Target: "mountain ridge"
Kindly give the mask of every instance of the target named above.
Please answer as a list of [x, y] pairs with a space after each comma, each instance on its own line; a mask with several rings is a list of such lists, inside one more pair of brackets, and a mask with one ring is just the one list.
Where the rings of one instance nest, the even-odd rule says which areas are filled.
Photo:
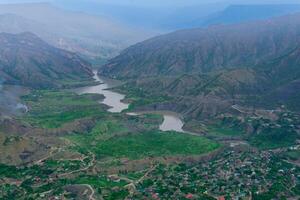
[[[151, 109], [158, 108], [163, 109], [166, 104], [169, 109], [169, 105], [189, 119], [193, 118], [204, 119], [215, 117], [221, 113], [231, 112], [231, 107], [236, 104], [250, 108], [275, 109], [283, 105], [292, 110], [299, 110], [300, 106], [296, 100], [300, 93], [298, 85], [300, 78], [300, 47], [300, 13], [266, 20], [229, 25], [221, 25], [204, 28], [183, 30], [153, 38], [124, 50], [120, 55], [110, 61], [99, 70], [99, 74], [130, 81], [126, 88], [140, 88], [150, 94], [170, 96], [173, 100], [164, 104], [152, 105]], [[286, 93], [290, 98], [283, 98]]]
[[279, 17], [274, 19], [233, 25], [224, 25], [214, 26], [207, 28], [181, 30], [169, 34], [156, 37], [137, 44], [123, 51], [120, 55], [109, 61], [107, 65], [101, 68], [100, 73], [108, 75], [129, 77], [142, 76], [173, 75], [178, 75], [184, 73], [190, 73], [207, 72], [217, 69], [243, 67], [253, 67], [257, 65], [281, 56], [297, 47], [300, 43], [300, 39], [298, 36], [300, 33], [299, 23], [300, 13]]
[[62, 87], [65, 80], [73, 81], [86, 80], [92, 80], [92, 76], [91, 65], [75, 54], [64, 50], [53, 47], [35, 35], [29, 32], [18, 34], [0, 33], [0, 74], [5, 84], [21, 85], [36, 88]]

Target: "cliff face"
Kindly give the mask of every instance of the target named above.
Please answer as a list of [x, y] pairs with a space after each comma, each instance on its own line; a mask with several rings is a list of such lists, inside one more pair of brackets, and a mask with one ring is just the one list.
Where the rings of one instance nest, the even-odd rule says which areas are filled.
[[15, 34], [0, 33], [0, 76], [4, 83], [21, 85], [36, 88], [60, 87], [64, 81], [76, 81], [92, 79], [92, 72], [90, 68], [90, 64], [78, 57], [77, 55], [51, 46], [33, 34], [29, 33]]

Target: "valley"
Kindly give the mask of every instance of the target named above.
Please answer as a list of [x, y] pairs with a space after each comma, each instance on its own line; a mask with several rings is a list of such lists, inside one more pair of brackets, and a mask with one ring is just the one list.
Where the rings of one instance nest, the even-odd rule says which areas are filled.
[[[96, 71], [94, 71], [94, 80], [100, 84], [93, 86], [88, 86], [81, 88], [74, 89], [73, 91], [80, 95], [85, 94], [96, 94], [103, 95], [104, 99], [99, 102], [109, 107], [108, 111], [115, 113], [120, 113], [127, 110], [129, 108], [130, 104], [123, 102], [126, 96], [116, 92], [108, 90], [122, 85], [122, 83], [116, 80], [102, 77], [98, 76]], [[164, 119], [162, 123], [159, 127], [161, 131], [170, 131], [185, 132], [181, 129], [184, 125], [181, 118], [178, 114], [166, 111], [154, 112], [156, 111], [148, 111], [150, 112], [136, 113], [126, 113], [127, 115], [132, 116], [136, 116], [144, 114], [153, 114], [162, 115]]]
[[[117, 93], [111, 92], [101, 93], [106, 86], [105, 82], [97, 86], [91, 86], [83, 92], [82, 88], [76, 90], [80, 95], [66, 89], [62, 90], [34, 90], [22, 97], [22, 102], [28, 106], [29, 112], [17, 118], [15, 123], [20, 123], [27, 131], [15, 129], [15, 136], [8, 135], [3, 138], [3, 144], [5, 144], [4, 155], [11, 155], [5, 159], [6, 163], [17, 164], [16, 168], [2, 165], [2, 171], [16, 170], [22, 174], [26, 174], [26, 180], [17, 175], [10, 176], [9, 173], [2, 174], [1, 179], [2, 183], [1, 198], [19, 198], [23, 195], [38, 199], [54, 196], [61, 197], [71, 195], [75, 195], [89, 199], [90, 192], [85, 192], [85, 187], [97, 189], [92, 196], [97, 199], [104, 195], [106, 199], [122, 199], [130, 194], [126, 188], [128, 181], [117, 183], [109, 177], [113, 174], [126, 171], [139, 172], [151, 167], [153, 163], [163, 162], [170, 163], [188, 159], [196, 161], [219, 149], [221, 145], [211, 140], [198, 136], [194, 136], [172, 131], [164, 133], [158, 129], [164, 118], [157, 114], [142, 114], [138, 116], [131, 116], [116, 110], [120, 106], [113, 104], [105, 105], [105, 99], [113, 93], [114, 97]], [[44, 151], [36, 154], [27, 145], [17, 151], [12, 151], [11, 147], [23, 141], [45, 145]], [[11, 128], [8, 121], [6, 127], [2, 123], [1, 132], [7, 132]], [[74, 191], [83, 192], [78, 194], [72, 193], [72, 187], [78, 188]], [[91, 90], [96, 87], [102, 87], [102, 90]], [[112, 190], [111, 186], [118, 187], [117, 191]], [[38, 169], [32, 174], [32, 169]], [[119, 98], [118, 105], [122, 103]], [[104, 189], [104, 193], [98, 192]], [[4, 119], [9, 121], [14, 119]], [[19, 185], [15, 182], [23, 183]], [[87, 92], [91, 94], [82, 94]], [[48, 171], [46, 175], [44, 170]], [[43, 178], [40, 174], [44, 174]]]
[[[181, 30], [160, 35], [144, 41], [155, 30], [149, 30], [145, 33], [142, 27], [131, 27], [124, 23], [137, 13], [119, 13], [130, 18], [114, 22], [113, 17], [74, 11], [72, 5], [62, 3], [59, 9], [50, 3], [12, 4], [0, 5], [0, 188], [0, 199], [7, 200], [66, 200], [189, 200], [298, 200], [300, 196], [300, 96], [300, 23], [299, 5], [232, 5], [220, 12], [222, 5], [205, 5], [201, 9], [210, 8], [215, 12], [196, 22], [184, 23], [194, 18], [197, 8], [170, 9], [166, 19], [152, 27], [198, 26], [197, 28]], [[183, 21], [169, 20], [175, 15], [190, 9], [189, 17], [182, 16]], [[78, 8], [96, 12], [99, 5], [96, 1], [92, 4], [87, 1], [79, 5], [92, 5], [96, 8]], [[132, 24], [139, 24], [139, 20], [144, 21], [144, 28], [156, 20], [141, 17]], [[63, 10], [64, 5], [69, 5], [71, 10]], [[115, 6], [108, 5], [104, 8], [116, 9]], [[132, 12], [140, 8], [129, 7]], [[118, 9], [127, 8], [122, 3]]]
[[[271, 182], [273, 187], [280, 187], [284, 196], [299, 194], [298, 190], [299, 184], [296, 177], [300, 169], [285, 161], [281, 161], [275, 167], [273, 163], [278, 159], [278, 155], [268, 150], [261, 151], [231, 137], [237, 135], [230, 132], [230, 127], [227, 134], [224, 127], [205, 129], [206, 134], [195, 129], [200, 135], [189, 134], [182, 130], [183, 124], [178, 116], [167, 112], [139, 112], [134, 115], [127, 113], [126, 109], [131, 111], [129, 104], [122, 103], [126, 97], [114, 91], [120, 89], [106, 90], [112, 86], [123, 87], [118, 81], [93, 77], [99, 85], [89, 86], [77, 89], [43, 90], [33, 90], [28, 94], [22, 97], [22, 102], [28, 106], [29, 112], [15, 119], [28, 129], [28, 133], [22, 130], [15, 130], [15, 136], [9, 135], [2, 140], [5, 145], [4, 154], [9, 152], [10, 157], [5, 162], [14, 162], [17, 166], [1, 165], [1, 198], [21, 199], [24, 195], [37, 199], [52, 198], [109, 199], [147, 198], [154, 199], [158, 196], [163, 199], [169, 199], [179, 195], [182, 199], [186, 199], [190, 196], [197, 199], [214, 199], [225, 194], [250, 196], [252, 192], [256, 192], [257, 199], [277, 195], [274, 190], [265, 185]], [[35, 154], [25, 146], [19, 151], [10, 151], [11, 147], [23, 141], [33, 140], [40, 145], [47, 145], [43, 152]], [[247, 183], [247, 188], [241, 185], [234, 187], [223, 187], [220, 178], [216, 178], [215, 172], [228, 181], [237, 181], [244, 184], [251, 174], [251, 182]], [[236, 168], [220, 168], [221, 162], [230, 163]], [[270, 167], [273, 179], [259, 179], [261, 175], [268, 177], [267, 172]], [[105, 99], [110, 99], [110, 95], [119, 97], [107, 105]], [[287, 173], [286, 179], [281, 180], [273, 177], [280, 177], [281, 173]], [[9, 125], [1, 125], [1, 132], [7, 132]], [[280, 155], [293, 152], [287, 149], [281, 149]], [[259, 159], [267, 159], [265, 166], [257, 167], [263, 163]], [[290, 183], [288, 190], [281, 184]], [[230, 173], [232, 177], [221, 175]], [[179, 132], [163, 130], [174, 129]], [[259, 168], [263, 171], [251, 171]], [[200, 171], [204, 173], [198, 178]], [[180, 187], [180, 191], [173, 190]], [[217, 166], [218, 172], [214, 171]]]

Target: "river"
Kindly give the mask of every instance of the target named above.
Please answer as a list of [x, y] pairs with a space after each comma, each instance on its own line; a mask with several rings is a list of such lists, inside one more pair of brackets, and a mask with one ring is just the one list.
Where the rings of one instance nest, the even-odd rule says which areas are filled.
[[84, 87], [76, 89], [75, 92], [78, 94], [100, 94], [104, 95], [105, 99], [100, 102], [110, 107], [107, 111], [114, 113], [119, 113], [128, 108], [129, 104], [121, 102], [125, 97], [125, 95], [109, 90], [108, 89], [115, 87], [121, 84], [119, 81], [107, 78], [101, 77], [97, 75], [97, 72], [94, 72], [94, 77], [95, 81], [99, 82], [99, 85], [93, 86]]
[[[121, 84], [119, 81], [107, 78], [102, 77], [97, 75], [97, 72], [94, 72], [94, 77], [95, 81], [99, 82], [99, 85], [93, 86], [84, 87], [76, 89], [75, 92], [78, 94], [101, 94], [105, 97], [100, 103], [104, 104], [110, 107], [107, 111], [114, 113], [119, 113], [128, 108], [129, 104], [122, 102], [123, 99], [124, 101], [125, 95], [109, 90], [109, 89], [117, 86]], [[179, 114], [173, 112], [163, 111], [154, 111], [150, 113], [155, 113], [163, 115], [164, 120], [163, 121], [163, 122], [160, 126], [160, 130], [165, 131], [171, 131], [184, 132], [182, 128], [184, 124]], [[133, 115], [139, 115], [143, 113], [128, 113], [126, 114]]]

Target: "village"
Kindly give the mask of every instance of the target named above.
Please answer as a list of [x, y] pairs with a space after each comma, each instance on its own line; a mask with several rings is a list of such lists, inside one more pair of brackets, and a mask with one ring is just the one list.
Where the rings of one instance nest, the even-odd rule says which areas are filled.
[[148, 175], [148, 177], [137, 187], [139, 192], [135, 197], [150, 197], [156, 199], [216, 199], [220, 200], [227, 199], [241, 200], [260, 199], [287, 199], [291, 196], [296, 196], [300, 197], [300, 168], [295, 165], [280, 160], [273, 152], [267, 151], [260, 151], [249, 149], [230, 149], [216, 156], [213, 161], [188, 165], [183, 164], [177, 165], [171, 165], [167, 166], [161, 165]]

